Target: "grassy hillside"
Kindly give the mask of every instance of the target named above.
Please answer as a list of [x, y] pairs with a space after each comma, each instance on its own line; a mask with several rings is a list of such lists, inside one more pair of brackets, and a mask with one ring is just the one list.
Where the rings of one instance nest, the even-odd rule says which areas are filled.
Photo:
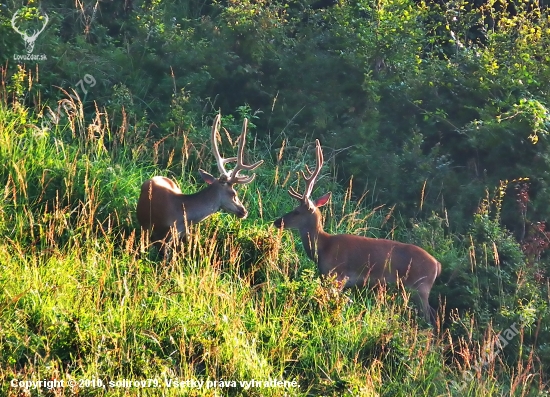
[[[406, 227], [407, 222], [394, 217], [391, 207], [370, 208], [368, 193], [359, 203], [350, 200], [352, 186], [342, 190], [334, 181], [334, 170], [326, 166], [316, 192], [332, 189], [335, 194], [327, 213], [327, 230], [391, 238], [418, 244], [436, 256], [445, 268], [430, 299], [441, 315], [438, 329], [433, 329], [417, 317], [406, 293], [398, 288], [370, 293], [338, 290], [334, 280], [320, 278], [313, 263], [306, 258], [298, 238], [291, 233], [274, 230], [272, 221], [295, 205], [285, 192], [305, 162], [311, 164], [311, 146], [270, 148], [259, 140], [250, 146], [255, 158], [267, 159], [254, 182], [238, 191], [251, 215], [244, 221], [220, 212], [194, 228], [191, 238], [168, 258], [160, 259], [149, 246], [148, 238], [137, 230], [134, 209], [142, 181], [155, 174], [171, 175], [187, 193], [203, 187], [196, 179], [198, 165], [213, 170], [213, 161], [208, 144], [208, 120], [191, 137], [179, 130], [161, 140], [137, 134], [131, 126], [110, 130], [107, 113], [96, 109], [90, 121], [84, 118], [79, 102], [59, 125], [43, 123], [38, 114], [7, 94], [0, 105], [0, 178], [3, 188], [0, 205], [0, 394], [10, 396], [238, 395], [247, 396], [531, 396], [548, 395], [548, 327], [545, 286], [529, 286], [533, 279], [519, 248], [501, 228], [494, 214], [495, 201], [491, 197], [480, 206], [468, 236], [448, 235], [438, 217]], [[21, 382], [64, 381], [63, 387], [50, 383], [26, 390]], [[228, 118], [225, 125], [241, 123]], [[499, 346], [498, 337], [508, 338]]]

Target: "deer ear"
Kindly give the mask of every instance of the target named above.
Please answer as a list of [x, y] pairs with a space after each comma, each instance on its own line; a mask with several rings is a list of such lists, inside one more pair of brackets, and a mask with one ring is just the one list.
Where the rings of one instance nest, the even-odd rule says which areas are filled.
[[206, 184], [211, 184], [215, 182], [216, 180], [217, 179], [207, 172], [201, 169], [199, 169], [199, 173], [204, 182], [208, 183]]
[[329, 200], [331, 196], [331, 192], [329, 192], [314, 201], [315, 206], [317, 207], [321, 207], [325, 205]]

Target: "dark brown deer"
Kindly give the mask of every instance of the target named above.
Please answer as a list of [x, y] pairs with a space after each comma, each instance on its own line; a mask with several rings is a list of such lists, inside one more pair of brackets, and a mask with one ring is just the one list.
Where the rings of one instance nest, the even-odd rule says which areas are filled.
[[[188, 233], [188, 227], [203, 220], [221, 209], [234, 214], [240, 218], [246, 218], [248, 212], [241, 202], [234, 188], [236, 184], [248, 184], [254, 179], [255, 174], [248, 176], [240, 175], [241, 170], [252, 171], [262, 164], [263, 160], [250, 165], [245, 165], [243, 161], [243, 153], [245, 145], [248, 119], [244, 121], [239, 141], [237, 157], [223, 158], [220, 154], [217, 142], [217, 138], [221, 122], [219, 113], [214, 120], [211, 132], [211, 139], [213, 152], [221, 177], [216, 178], [204, 170], [199, 169], [200, 176], [209, 186], [194, 194], [184, 195], [174, 181], [162, 176], [156, 176], [143, 183], [137, 206], [137, 218], [142, 228], [151, 232], [151, 240], [159, 245], [171, 238], [171, 228], [175, 227], [180, 238], [184, 238]], [[235, 168], [229, 172], [225, 168], [225, 163], [236, 162]]]
[[324, 231], [322, 217], [319, 207], [324, 206], [329, 200], [332, 193], [328, 192], [313, 202], [310, 198], [314, 185], [323, 164], [323, 156], [321, 146], [317, 139], [316, 143], [317, 167], [311, 172], [307, 166], [308, 176], [302, 171], [302, 175], [306, 182], [305, 192], [301, 194], [291, 187], [289, 191], [290, 196], [301, 202], [295, 209], [274, 222], [275, 227], [298, 230], [306, 253], [317, 265], [322, 275], [333, 275], [346, 287], [364, 287], [400, 281], [406, 286], [414, 290], [425, 319], [434, 323], [433, 309], [429, 306], [428, 298], [434, 282], [441, 272], [441, 265], [434, 257], [418, 246], [385, 239], [368, 238], [363, 236], [344, 234], [331, 235]]

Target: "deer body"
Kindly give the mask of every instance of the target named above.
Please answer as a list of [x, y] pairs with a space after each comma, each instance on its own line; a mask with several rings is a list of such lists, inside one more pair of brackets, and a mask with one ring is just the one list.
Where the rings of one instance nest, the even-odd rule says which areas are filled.
[[[142, 184], [136, 211], [138, 220], [142, 228], [151, 232], [151, 238], [157, 245], [170, 236], [170, 229], [176, 227], [179, 238], [183, 238], [187, 235], [189, 226], [205, 219], [220, 210], [224, 210], [235, 215], [240, 218], [246, 218], [248, 212], [241, 202], [234, 188], [235, 184], [246, 184], [252, 181], [255, 175], [247, 176], [238, 175], [243, 170], [252, 170], [258, 167], [263, 161], [248, 165], [243, 164], [243, 152], [247, 123], [246, 118], [243, 126], [243, 130], [240, 137], [238, 153], [237, 157], [225, 159], [220, 156], [216, 138], [220, 124], [220, 116], [218, 115], [215, 120], [212, 129], [212, 143], [214, 153], [221, 176], [216, 178], [204, 170], [199, 170], [200, 177], [209, 185], [197, 193], [185, 195], [173, 181], [163, 176], [155, 176]], [[237, 165], [231, 172], [225, 171], [225, 163], [236, 161]]]
[[275, 227], [298, 230], [306, 253], [317, 265], [321, 275], [335, 275], [338, 281], [345, 283], [343, 287], [366, 287], [378, 284], [395, 283], [399, 280], [406, 286], [416, 291], [416, 298], [426, 320], [434, 322], [432, 310], [429, 305], [428, 298], [434, 282], [441, 272], [441, 265], [434, 257], [418, 246], [385, 239], [378, 239], [355, 235], [345, 234], [332, 235], [324, 231], [320, 208], [330, 200], [330, 192], [314, 201], [309, 198], [316, 178], [320, 171], [323, 161], [319, 142], [317, 140], [317, 167], [308, 177], [304, 174], [307, 185], [305, 194], [299, 195], [292, 187], [289, 191], [291, 196], [300, 200], [300, 205], [290, 212], [274, 222]]
[[[239, 200], [233, 188], [215, 179], [209, 186], [194, 194], [185, 195], [173, 181], [165, 177], [157, 176], [143, 183], [137, 207], [137, 215], [139, 223], [144, 229], [152, 231], [152, 241], [160, 240], [169, 234], [171, 227], [175, 226], [180, 237], [187, 235], [188, 227], [203, 220], [222, 209], [235, 214], [240, 218], [246, 218], [248, 213]], [[229, 201], [223, 199], [229, 197], [233, 194], [233, 199]], [[154, 205], [161, 202], [163, 205]]]
[[[320, 273], [324, 275], [335, 273], [340, 281], [346, 281], [345, 287], [362, 287], [371, 285], [371, 280], [393, 283], [400, 277], [405, 286], [412, 287], [421, 284], [429, 285], [429, 290], [439, 273], [439, 263], [433, 257], [417, 246], [384, 239], [378, 239], [346, 234], [331, 235], [322, 231], [318, 236], [317, 244], [318, 250], [306, 249], [309, 257], [317, 263]], [[309, 237], [304, 238], [301, 233], [304, 246], [309, 245]], [[426, 275], [421, 271], [425, 268], [431, 268], [433, 271]], [[434, 262], [438, 266], [431, 266]], [[417, 274], [419, 269], [421, 274]]]

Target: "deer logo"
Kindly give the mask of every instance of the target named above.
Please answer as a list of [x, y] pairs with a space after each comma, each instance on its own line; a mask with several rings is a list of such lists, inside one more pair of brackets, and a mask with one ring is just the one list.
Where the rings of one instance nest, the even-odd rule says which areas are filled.
[[49, 20], [47, 14], [44, 14], [45, 22], [40, 30], [35, 29], [32, 34], [29, 35], [27, 32], [30, 30], [26, 29], [21, 32], [16, 25], [16, 19], [18, 15], [19, 11], [20, 10], [16, 11], [11, 20], [11, 23], [14, 30], [22, 36], [25, 44], [25, 48], [28, 55], [32, 54], [34, 48], [35, 42], [38, 36], [45, 28]]

